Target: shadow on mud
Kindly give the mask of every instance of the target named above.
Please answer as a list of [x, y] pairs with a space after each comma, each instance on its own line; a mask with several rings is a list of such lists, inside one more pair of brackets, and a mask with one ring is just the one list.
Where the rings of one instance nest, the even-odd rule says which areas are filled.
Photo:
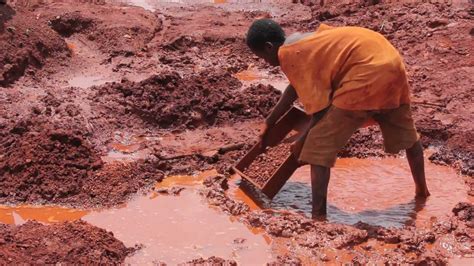
[[4, 5], [0, 4], [0, 33], [3, 33], [5, 30], [5, 23], [13, 17], [16, 13], [9, 5]]

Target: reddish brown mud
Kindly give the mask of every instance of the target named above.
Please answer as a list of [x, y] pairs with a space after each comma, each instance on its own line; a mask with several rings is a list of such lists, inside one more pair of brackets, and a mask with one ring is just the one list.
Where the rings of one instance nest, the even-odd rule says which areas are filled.
[[127, 248], [111, 233], [82, 221], [77, 221], [51, 225], [46, 225], [36, 222], [28, 222], [19, 226], [0, 224], [0, 264], [7, 264], [84, 264], [118, 264], [123, 263], [126, 257], [135, 252], [136, 248]]
[[50, 64], [58, 64], [67, 59], [69, 52], [65, 41], [53, 30], [45, 24], [36, 22], [35, 14], [24, 9], [14, 9], [7, 5], [0, 5], [0, 45], [2, 51], [0, 54], [0, 86], [6, 86], [11, 84], [25, 74], [33, 76], [37, 70], [41, 68], [50, 60]]
[[[12, 1], [6, 6], [0, 6], [0, 42], [5, 48], [0, 55], [0, 141], [0, 201], [4, 203], [38, 203], [74, 206], [79, 209], [66, 209], [60, 206], [1, 206], [1, 223], [21, 223], [31, 219], [60, 223], [50, 226], [28, 223], [32, 235], [46, 239], [65, 235], [81, 245], [74, 247], [68, 261], [61, 261], [45, 246], [35, 246], [36, 261], [48, 263], [123, 263], [128, 249], [123, 245], [145, 244], [144, 248], [124, 263], [206, 263], [226, 260], [244, 264], [269, 262], [310, 265], [321, 263], [407, 263], [420, 264], [461, 263], [465, 257], [472, 257], [472, 199], [466, 196], [474, 193], [472, 142], [472, 5], [420, 3], [389, 3], [385, 1], [360, 1], [356, 4], [345, 4], [341, 1], [324, 1], [323, 6], [268, 2], [258, 3], [196, 3], [201, 1], [174, 3], [140, 1], [147, 9], [112, 3], [98, 5], [74, 1]], [[336, 167], [331, 182], [328, 221], [313, 221], [302, 215], [311, 207], [307, 167], [300, 170], [300, 179], [293, 178], [272, 203], [252, 199], [223, 175], [257, 140], [258, 124], [280, 97], [274, 88], [284, 89], [284, 77], [278, 68], [270, 68], [251, 53], [245, 44], [245, 33], [253, 20], [264, 17], [277, 19], [289, 34], [295, 31], [312, 31], [322, 22], [332, 25], [356, 25], [368, 27], [382, 33], [400, 50], [406, 61], [413, 97], [412, 109], [423, 144], [435, 148], [430, 160], [453, 167], [468, 176], [459, 176], [431, 165], [427, 166], [427, 176], [432, 195], [422, 207], [412, 200], [413, 184], [406, 164], [367, 160]], [[383, 156], [383, 141], [377, 126], [358, 130], [340, 155], [345, 157]], [[178, 178], [184, 182], [157, 188], [151, 199], [136, 192], [153, 190], [152, 185], [169, 173], [186, 174]], [[21, 254], [6, 263], [27, 263], [21, 237], [7, 244]], [[80, 226], [63, 221], [81, 218], [115, 233], [117, 239], [97, 233], [98, 228], [79, 222]], [[201, 185], [202, 178], [186, 176], [211, 168], [218, 169]], [[107, 240], [107, 245], [92, 237], [85, 241], [75, 239], [76, 235], [94, 235]], [[88, 207], [113, 205], [117, 208], [98, 211]], [[199, 192], [185, 185], [188, 179], [199, 188]], [[14, 231], [24, 227], [3, 226], [1, 230]], [[7, 249], [0, 241], [0, 254]]]
[[94, 98], [101, 101], [104, 108], [104, 115], [108, 114], [115, 115], [111, 119], [130, 114], [137, 116], [147, 123], [162, 128], [193, 128], [223, 124], [233, 123], [244, 120], [262, 118], [268, 114], [271, 108], [278, 100], [280, 93], [272, 87], [263, 85], [253, 86], [240, 91], [241, 83], [227, 73], [204, 72], [199, 75], [182, 78], [176, 73], [165, 73], [157, 75], [137, 83], [126, 81], [108, 84], [98, 88]]
[[42, 120], [27, 120], [18, 123], [12, 127], [3, 128], [0, 135], [3, 144], [0, 150], [2, 154], [0, 158], [0, 183], [2, 187], [0, 194], [1, 203], [49, 203], [86, 206], [93, 206], [98, 205], [109, 206], [125, 202], [129, 196], [163, 178], [163, 173], [150, 162], [136, 162], [127, 165], [115, 164], [104, 165], [98, 153], [91, 145], [87, 139], [87, 134], [73, 125], [55, 124], [49, 124]]

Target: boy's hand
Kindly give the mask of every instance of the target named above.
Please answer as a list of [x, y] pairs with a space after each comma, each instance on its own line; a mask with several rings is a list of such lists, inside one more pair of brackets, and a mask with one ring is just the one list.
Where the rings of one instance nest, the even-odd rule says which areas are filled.
[[260, 147], [261, 149], [265, 149], [267, 146], [267, 138], [270, 127], [267, 123], [263, 123], [265, 124], [261, 127], [259, 135], [260, 143]]

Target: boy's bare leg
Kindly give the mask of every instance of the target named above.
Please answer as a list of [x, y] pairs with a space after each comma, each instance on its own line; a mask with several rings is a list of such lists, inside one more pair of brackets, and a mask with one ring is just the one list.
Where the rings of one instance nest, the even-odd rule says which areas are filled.
[[406, 150], [406, 153], [412, 174], [416, 187], [416, 197], [420, 197], [427, 198], [430, 194], [427, 187], [425, 176], [424, 163], [423, 152], [423, 148], [420, 141], [417, 141], [412, 147]]
[[326, 214], [327, 195], [328, 185], [330, 177], [330, 168], [316, 165], [311, 165], [311, 174], [312, 196], [312, 214], [313, 218]]

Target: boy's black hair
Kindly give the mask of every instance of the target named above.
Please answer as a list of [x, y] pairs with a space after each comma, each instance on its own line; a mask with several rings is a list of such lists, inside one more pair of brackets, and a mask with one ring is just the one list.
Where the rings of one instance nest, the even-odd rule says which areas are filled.
[[285, 40], [285, 34], [283, 30], [279, 24], [274, 21], [270, 19], [259, 19], [252, 23], [249, 29], [247, 34], [246, 41], [247, 45], [253, 50], [259, 51], [263, 49], [265, 43], [268, 42], [275, 43], [279, 45], [283, 44]]

